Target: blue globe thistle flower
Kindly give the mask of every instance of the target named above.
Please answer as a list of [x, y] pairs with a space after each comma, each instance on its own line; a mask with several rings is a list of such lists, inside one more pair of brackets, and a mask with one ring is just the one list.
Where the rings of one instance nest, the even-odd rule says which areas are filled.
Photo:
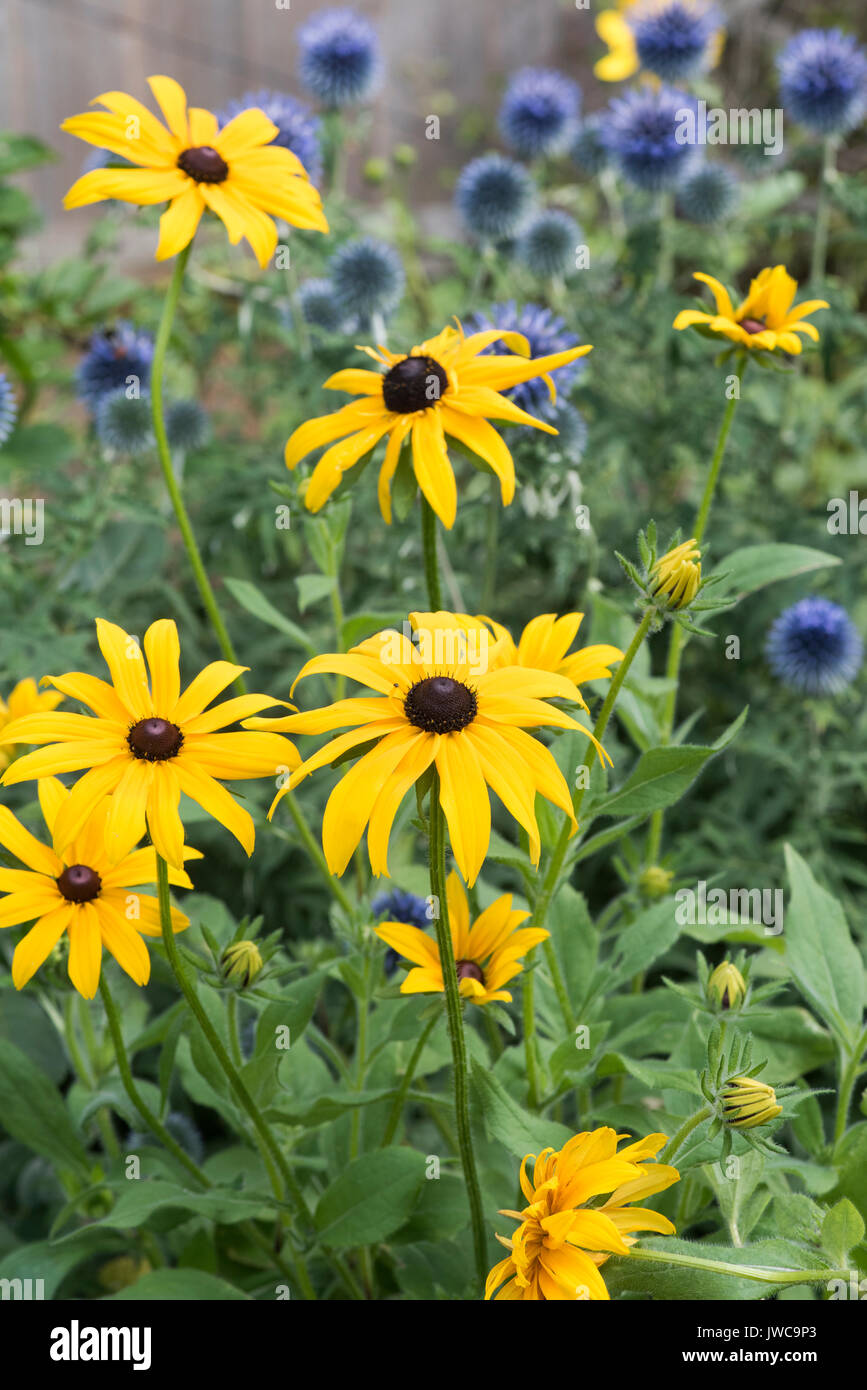
[[718, 10], [691, 0], [649, 0], [646, 4], [629, 12], [627, 19], [635, 39], [637, 54], [643, 67], [669, 83], [693, 76], [706, 65], [712, 36], [723, 24]]
[[515, 161], [498, 154], [487, 154], [474, 159], [463, 168], [457, 182], [455, 196], [457, 210], [468, 231], [480, 240], [504, 240], [516, 234], [532, 208], [535, 196], [534, 184], [527, 170]]
[[194, 399], [176, 400], [168, 406], [165, 413], [165, 426], [169, 444], [174, 449], [190, 452], [200, 448], [206, 441], [210, 432], [210, 424], [208, 415], [201, 405]]
[[581, 92], [577, 83], [554, 70], [527, 67], [520, 70], [513, 76], [504, 95], [499, 114], [499, 127], [505, 141], [522, 157], [531, 158], [560, 151], [566, 147], [580, 109]]
[[786, 114], [814, 134], [822, 136], [846, 132], [859, 124], [867, 110], [867, 55], [853, 37], [836, 28], [805, 30], [791, 39], [777, 58], [781, 97]]
[[609, 164], [610, 154], [602, 135], [602, 122], [598, 116], [589, 116], [583, 120], [578, 128], [570, 148], [570, 156], [573, 162], [586, 173], [593, 175], [600, 173]]
[[582, 243], [582, 233], [577, 221], [561, 209], [548, 209], [536, 214], [527, 225], [517, 245], [517, 255], [527, 266], [533, 274], [542, 277], [561, 276], [574, 269], [576, 249]]
[[132, 398], [127, 396], [125, 387], [121, 386], [101, 397], [96, 408], [95, 421], [97, 437], [104, 446], [122, 454], [136, 455], [144, 452], [154, 446], [150, 397], [148, 393]]
[[300, 79], [307, 90], [329, 108], [339, 108], [368, 97], [377, 89], [382, 77], [382, 63], [378, 38], [372, 25], [356, 11], [347, 8], [327, 10], [313, 16], [300, 30], [298, 36], [300, 51], [298, 70]]
[[13, 432], [17, 418], [17, 400], [13, 389], [5, 374], [0, 371], [0, 445], [5, 444]]
[[655, 90], [646, 87], [630, 91], [610, 103], [603, 129], [603, 138], [625, 177], [639, 188], [649, 191], [670, 189], [696, 160], [698, 148], [698, 106], [694, 99], [675, 89], [665, 87]]
[[376, 314], [385, 315], [392, 311], [401, 299], [405, 286], [405, 274], [400, 257], [394, 249], [386, 243], [370, 237], [364, 237], [346, 242], [334, 255], [328, 265], [336, 303], [345, 318], [354, 317], [366, 323]]
[[128, 384], [128, 377], [137, 377], [141, 391], [149, 386], [154, 347], [154, 340], [150, 334], [138, 329], [128, 321], [120, 321], [114, 329], [97, 332], [91, 339], [88, 352], [79, 365], [77, 373], [79, 397], [93, 409], [105, 394]]
[[570, 463], [578, 464], [585, 453], [588, 437], [588, 428], [585, 418], [577, 408], [567, 401], [559, 400], [545, 412], [546, 421], [558, 430], [558, 436], [550, 442], [556, 451], [568, 458]]
[[735, 175], [725, 166], [718, 164], [706, 164], [687, 175], [677, 188], [677, 205], [680, 212], [692, 223], [707, 224], [721, 221], [731, 214], [739, 200], [739, 184]]
[[279, 132], [270, 143], [289, 149], [300, 160], [313, 183], [319, 184], [322, 174], [322, 160], [319, 137], [320, 121], [307, 105], [286, 93], [265, 89], [246, 93], [240, 98], [229, 103], [216, 114], [221, 128], [242, 111], [251, 108], [259, 108], [278, 128]]
[[822, 597], [808, 597], [787, 608], [771, 626], [766, 642], [766, 655], [771, 668], [780, 680], [794, 689], [808, 695], [837, 694], [852, 681], [860, 668], [863, 657], [863, 643], [858, 631], [844, 608]]
[[330, 280], [323, 278], [311, 278], [300, 285], [298, 291], [298, 300], [304, 320], [310, 325], [332, 332], [340, 331], [345, 321], [345, 316], [337, 301], [334, 286]]
[[[532, 357], [561, 352], [579, 344], [580, 338], [567, 330], [564, 320], [545, 307], [530, 303], [518, 310], [515, 301], [493, 304], [486, 314], [475, 314], [468, 317], [464, 326], [467, 332], [498, 328], [523, 334], [527, 339]], [[535, 378], [502, 392], [521, 408], [551, 423], [555, 405], [551, 402], [547, 386], [543, 379]], [[585, 359], [578, 359], [555, 370], [551, 376], [559, 393], [566, 395], [585, 369]], [[496, 342], [488, 351], [495, 353], [504, 349]]]
[[[423, 930], [430, 925], [430, 919], [427, 914], [427, 901], [416, 895], [395, 888], [390, 892], [381, 894], [374, 898], [371, 904], [371, 909], [378, 919], [395, 921], [407, 924]], [[389, 978], [396, 972], [400, 959], [399, 953], [391, 947], [387, 949], [384, 961], [384, 972]]]

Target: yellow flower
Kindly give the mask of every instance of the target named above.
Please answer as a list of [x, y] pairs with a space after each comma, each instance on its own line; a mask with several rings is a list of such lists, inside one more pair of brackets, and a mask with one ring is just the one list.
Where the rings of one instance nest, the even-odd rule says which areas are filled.
[[731, 1009], [741, 1003], [746, 993], [746, 986], [743, 976], [738, 968], [729, 961], [725, 961], [716, 967], [710, 976], [707, 987], [709, 996], [721, 1009]]
[[[467, 896], [459, 877], [453, 870], [447, 881], [447, 899], [450, 933], [461, 995], [477, 1005], [499, 1000], [510, 1003], [512, 996], [502, 987], [522, 971], [522, 957], [533, 947], [551, 934], [542, 928], [518, 928], [530, 915], [528, 911], [512, 910], [512, 894], [504, 894], [482, 912], [471, 926]], [[424, 931], [404, 923], [385, 921], [375, 929], [378, 936], [395, 950], [416, 964], [401, 984], [401, 994], [444, 992], [443, 974], [436, 942]]]
[[752, 1077], [742, 1076], [728, 1081], [722, 1094], [723, 1114], [727, 1124], [736, 1129], [748, 1129], [768, 1123], [782, 1113], [782, 1107], [777, 1101], [776, 1093], [771, 1086]]
[[594, 64], [594, 74], [600, 81], [615, 82], [623, 81], [638, 71], [640, 64], [633, 32], [625, 17], [618, 10], [606, 9], [597, 14], [595, 26], [598, 37], [609, 47], [609, 52]]
[[[608, 1300], [609, 1294], [598, 1268], [613, 1254], [627, 1255], [636, 1238], [630, 1233], [644, 1229], [659, 1234], [673, 1234], [675, 1228], [667, 1218], [651, 1209], [626, 1205], [671, 1186], [680, 1176], [675, 1167], [648, 1162], [666, 1142], [666, 1135], [652, 1134], [617, 1153], [617, 1144], [626, 1137], [606, 1127], [575, 1135], [560, 1152], [547, 1148], [536, 1158], [532, 1181], [525, 1170], [530, 1155], [526, 1155], [520, 1169], [520, 1185], [529, 1205], [521, 1211], [500, 1212], [521, 1223], [510, 1239], [496, 1237], [511, 1253], [490, 1271], [484, 1297], [531, 1301]], [[604, 1193], [612, 1194], [599, 1206], [592, 1200]]]
[[[5, 702], [0, 696], [0, 731], [13, 720], [39, 711], [54, 710], [65, 698], [59, 693], [52, 691], [38, 692], [35, 679], [27, 677], [18, 682]], [[16, 747], [0, 748], [0, 769], [4, 769], [16, 754]]]
[[548, 702], [553, 696], [576, 702], [581, 698], [575, 685], [563, 675], [516, 666], [496, 666], [494, 657], [477, 651], [458, 614], [440, 612], [409, 615], [418, 645], [396, 630], [381, 632], [345, 654], [327, 654], [308, 661], [297, 679], [327, 671], [344, 675], [376, 691], [376, 697], [355, 698], [277, 720], [247, 719], [244, 727], [316, 735], [350, 725], [351, 731], [331, 740], [297, 769], [275, 799], [270, 816], [282, 796], [312, 772], [358, 750], [363, 754], [333, 790], [325, 810], [322, 832], [324, 853], [332, 873], [342, 875], [369, 822], [368, 849], [373, 874], [388, 874], [388, 841], [394, 818], [406, 793], [434, 765], [439, 775], [440, 798], [457, 864], [466, 883], [474, 884], [488, 849], [491, 824], [489, 786], [528, 834], [532, 861], [539, 862], [540, 839], [534, 806], [537, 791], [574, 819], [569, 788], [551, 753], [525, 730], [545, 725], [588, 730]]
[[[610, 663], [622, 661], [623, 651], [611, 645], [595, 644], [570, 652], [584, 617], [583, 613], [573, 612], [562, 615], [544, 614], [533, 618], [525, 627], [516, 645], [508, 629], [489, 618], [477, 618], [475, 622], [489, 626], [498, 643], [492, 660], [496, 666], [513, 665], [554, 672], [565, 677], [577, 686], [592, 679], [611, 679]], [[579, 695], [579, 703], [586, 708], [583, 698]], [[474, 620], [461, 616], [468, 624]]]
[[654, 584], [654, 595], [665, 594], [670, 608], [683, 608], [691, 602], [697, 593], [701, 580], [701, 554], [695, 540], [690, 539], [669, 551], [656, 562], [651, 573]]
[[[61, 844], [56, 833], [58, 823], [71, 794], [56, 778], [44, 778], [37, 785], [44, 820], [52, 836], [52, 848], [37, 840], [6, 807], [0, 807], [0, 843], [28, 868], [24, 870], [0, 867], [0, 928], [36, 921], [13, 952], [12, 976], [16, 989], [23, 989], [66, 931], [69, 941], [68, 977], [84, 998], [93, 998], [99, 986], [103, 945], [138, 986], [149, 982], [150, 960], [142, 936], [161, 936], [158, 898], [131, 891], [136, 887], [154, 884], [158, 873], [154, 848], [137, 849], [112, 864], [106, 851], [105, 828], [112, 811], [112, 797], [99, 800], [82, 830], [69, 843]], [[170, 883], [187, 888], [194, 887], [182, 867], [170, 870]], [[172, 925], [175, 933], [189, 926], [188, 918], [172, 907]], [[198, 852], [182, 845], [182, 858], [200, 858]]]
[[53, 745], [19, 757], [1, 779], [7, 785], [38, 777], [90, 769], [75, 785], [59, 815], [55, 831], [59, 850], [64, 850], [82, 829], [94, 805], [107, 794], [115, 793], [106, 826], [109, 853], [116, 863], [144, 836], [146, 826], [160, 855], [174, 868], [182, 868], [184, 830], [177, 807], [183, 791], [232, 833], [250, 855], [254, 844], [254, 821], [215, 778], [231, 780], [268, 776], [298, 766], [301, 759], [291, 742], [275, 735], [217, 731], [270, 705], [286, 703], [262, 694], [244, 695], [205, 709], [245, 668], [221, 660], [206, 666], [180, 694], [178, 633], [174, 621], [161, 619], [150, 626], [143, 638], [152, 684], [137, 640], [115, 624], [97, 618], [97, 638], [112, 677], [112, 684], [80, 672], [45, 678], [57, 690], [91, 708], [95, 716], [59, 713], [36, 714], [15, 720], [0, 732], [0, 743], [23, 742]]
[[830, 305], [824, 300], [809, 300], [797, 305], [792, 304], [799, 285], [782, 264], [763, 269], [751, 282], [748, 294], [736, 310], [725, 287], [713, 277], [701, 272], [694, 272], [694, 278], [708, 285], [715, 299], [716, 314], [694, 310], [682, 310], [676, 317], [673, 327], [678, 330], [697, 325], [710, 332], [720, 334], [751, 351], [774, 350], [778, 348], [787, 353], [797, 355], [803, 350], [798, 334], [803, 333], [815, 341], [819, 341], [819, 334], [814, 325], [805, 321], [807, 316]]
[[[378, 497], [384, 521], [391, 522], [391, 485], [405, 440], [410, 440], [414, 475], [425, 498], [448, 529], [455, 523], [458, 495], [445, 437], [449, 435], [484, 461], [499, 479], [504, 506], [514, 499], [515, 473], [510, 451], [489, 420], [530, 425], [554, 435], [557, 430], [521, 409], [500, 392], [539, 376], [546, 380], [552, 400], [556, 395], [549, 373], [593, 350], [586, 345], [531, 360], [529, 345], [523, 334], [494, 329], [465, 336], [462, 327], [447, 327], [406, 354], [392, 352], [382, 346], [360, 348], [384, 368], [385, 372], [357, 369], [339, 370], [323, 386], [361, 396], [336, 412], [307, 421], [294, 432], [286, 444], [285, 461], [291, 470], [311, 451], [330, 444], [317, 463], [307, 485], [304, 502], [310, 511], [319, 511], [346, 473], [387, 436], [388, 442], [379, 474]], [[500, 339], [514, 351], [507, 355], [487, 355], [484, 350]]]
[[157, 260], [169, 259], [185, 248], [194, 237], [202, 214], [209, 209], [221, 219], [234, 246], [245, 236], [263, 269], [268, 263], [278, 242], [274, 216], [296, 227], [328, 231], [319, 195], [298, 158], [288, 149], [270, 143], [279, 132], [277, 126], [257, 107], [242, 111], [220, 130], [215, 114], [200, 108], [188, 108], [185, 92], [175, 80], [161, 75], [147, 79], [165, 120], [165, 127], [139, 100], [121, 91], [108, 91], [93, 99], [107, 110], [80, 114], [63, 122], [61, 129], [133, 163], [136, 168], [110, 167], [87, 172], [72, 185], [63, 202], [66, 208], [77, 208], [110, 198], [142, 205], [170, 203], [161, 217]]

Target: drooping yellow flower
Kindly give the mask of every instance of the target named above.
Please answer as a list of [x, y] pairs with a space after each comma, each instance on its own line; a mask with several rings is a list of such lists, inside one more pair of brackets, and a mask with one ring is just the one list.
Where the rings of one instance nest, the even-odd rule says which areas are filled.
[[[502, 1211], [520, 1224], [510, 1239], [496, 1237], [511, 1253], [490, 1271], [484, 1297], [528, 1301], [609, 1300], [609, 1294], [598, 1268], [613, 1254], [627, 1255], [637, 1238], [630, 1233], [643, 1230], [673, 1235], [675, 1226], [659, 1212], [627, 1204], [664, 1190], [680, 1179], [677, 1168], [649, 1161], [666, 1142], [666, 1136], [654, 1133], [617, 1152], [618, 1143], [626, 1137], [608, 1127], [577, 1134], [560, 1152], [547, 1148], [536, 1158], [532, 1181], [525, 1170], [530, 1155], [526, 1155], [520, 1168], [520, 1184], [529, 1205], [521, 1211]], [[605, 1193], [611, 1194], [601, 1206], [593, 1200]]]
[[817, 310], [830, 307], [826, 301], [817, 299], [805, 301], [797, 305], [793, 303], [799, 285], [782, 264], [764, 269], [751, 281], [749, 293], [736, 310], [727, 289], [715, 278], [702, 272], [694, 272], [694, 278], [707, 284], [715, 298], [716, 314], [695, 310], [682, 310], [674, 321], [673, 327], [678, 330], [693, 327], [721, 335], [751, 351], [773, 351], [778, 348], [787, 353], [797, 356], [803, 350], [799, 334], [803, 333], [815, 341], [819, 341], [818, 329], [805, 318]]
[[[584, 617], [583, 613], [574, 612], [561, 615], [545, 614], [533, 618], [525, 627], [516, 645], [508, 629], [488, 617], [475, 620], [489, 627], [498, 643], [493, 659], [498, 666], [514, 665], [555, 672], [566, 677], [577, 686], [594, 679], [611, 678], [610, 663], [622, 660], [623, 651], [609, 644], [595, 644], [570, 652]], [[581, 705], [586, 708], [583, 698], [579, 696]]]
[[651, 576], [654, 586], [654, 594], [666, 596], [670, 608], [681, 609], [690, 603], [698, 591], [701, 580], [701, 553], [693, 537], [675, 547], [659, 558], [653, 568]]
[[[53, 840], [51, 848], [34, 837], [6, 807], [0, 807], [0, 844], [26, 866], [26, 870], [0, 867], [0, 928], [36, 921], [13, 952], [12, 978], [16, 988], [21, 990], [44, 962], [66, 931], [69, 940], [68, 977], [84, 998], [93, 998], [99, 986], [103, 945], [138, 986], [149, 982], [150, 959], [142, 936], [161, 936], [159, 899], [132, 890], [154, 884], [158, 875], [154, 848], [137, 849], [112, 864], [106, 850], [105, 832], [113, 798], [104, 798], [95, 807], [83, 829], [68, 843], [61, 847], [56, 834], [57, 824], [71, 793], [54, 777], [39, 780], [38, 793], [43, 816]], [[182, 867], [170, 870], [170, 883], [192, 889], [193, 885]], [[172, 927], [176, 933], [190, 925], [187, 917], [172, 907]], [[200, 858], [198, 852], [182, 845], [182, 858]]]
[[183, 791], [230, 831], [251, 855], [254, 842], [253, 819], [216, 779], [237, 780], [277, 774], [298, 766], [301, 757], [289, 741], [272, 733], [222, 732], [227, 726], [270, 705], [286, 704], [263, 694], [248, 694], [205, 708], [246, 669], [221, 660], [204, 667], [181, 695], [179, 669], [180, 647], [174, 620], [154, 621], [145, 634], [144, 647], [150, 669], [150, 684], [138, 640], [116, 625], [97, 618], [97, 638], [111, 676], [111, 684], [81, 672], [45, 678], [55, 689], [89, 707], [95, 716], [63, 713], [34, 714], [14, 721], [0, 732], [0, 743], [25, 742], [50, 745], [16, 759], [1, 779], [5, 784], [87, 769], [58, 815], [55, 834], [60, 852], [80, 833], [93, 807], [107, 794], [114, 793], [106, 830], [109, 856], [117, 863], [144, 835], [146, 826], [159, 853], [173, 868], [182, 868], [184, 830], [177, 807]]
[[259, 108], [246, 109], [220, 129], [215, 115], [205, 109], [188, 107], [185, 92], [175, 80], [165, 75], [147, 79], [165, 120], [165, 126], [137, 99], [121, 91], [108, 91], [93, 99], [107, 110], [80, 114], [64, 121], [61, 129], [129, 161], [135, 168], [111, 167], [88, 171], [73, 184], [63, 202], [69, 210], [111, 198], [139, 205], [170, 204], [161, 217], [157, 261], [173, 257], [190, 243], [206, 208], [221, 219], [233, 246], [246, 237], [263, 269], [268, 263], [278, 242], [274, 216], [296, 227], [328, 232], [319, 194], [299, 159], [288, 149], [270, 143], [280, 131]]
[[333, 874], [343, 873], [369, 822], [368, 847], [372, 873], [388, 875], [387, 853], [391, 827], [404, 796], [432, 765], [439, 774], [440, 798], [457, 864], [466, 883], [474, 884], [488, 849], [491, 824], [489, 786], [528, 834], [532, 861], [538, 863], [541, 844], [534, 806], [537, 791], [574, 819], [569, 788], [551, 753], [525, 730], [545, 726], [587, 729], [548, 702], [553, 697], [579, 702], [577, 687], [563, 675], [519, 666], [497, 666], [495, 652], [476, 647], [476, 631], [467, 632], [459, 615], [441, 612], [409, 615], [416, 642], [394, 630], [381, 632], [344, 654], [321, 655], [307, 662], [297, 679], [325, 672], [343, 674], [378, 693], [373, 697], [344, 699], [323, 708], [278, 719], [246, 719], [245, 728], [318, 735], [347, 725], [352, 730], [333, 739], [300, 766], [275, 798], [269, 816], [283, 795], [311, 773], [358, 749], [362, 754], [332, 792], [325, 810], [322, 830], [324, 855]]
[[[504, 441], [489, 422], [493, 419], [532, 426], [554, 435], [558, 430], [524, 411], [501, 392], [538, 376], [545, 379], [553, 400], [556, 393], [549, 373], [593, 350], [586, 345], [531, 360], [525, 336], [495, 328], [466, 336], [459, 324], [414, 347], [409, 354], [391, 352], [383, 346], [360, 348], [387, 370], [346, 369], [335, 373], [323, 385], [328, 389], [340, 390], [360, 396], [334, 413], [309, 420], [296, 429], [286, 444], [285, 459], [290, 470], [312, 451], [330, 444], [315, 466], [305, 493], [305, 506], [317, 512], [340, 483], [342, 476], [387, 436], [388, 442], [379, 474], [378, 497], [384, 521], [391, 522], [391, 486], [405, 439], [410, 443], [414, 473], [422, 493], [445, 526], [451, 528], [456, 518], [457, 488], [446, 442], [449, 435], [483, 460], [498, 477], [504, 506], [514, 498], [515, 478], [513, 459]], [[507, 355], [490, 355], [484, 350], [500, 339], [513, 351]]]
[[726, 1123], [735, 1129], [747, 1129], [766, 1124], [782, 1113], [782, 1107], [778, 1102], [774, 1088], [754, 1077], [743, 1076], [728, 1080], [722, 1095], [723, 1113]]
[[[34, 678], [26, 678], [19, 681], [10, 693], [7, 702], [0, 697], [0, 730], [6, 727], [11, 721], [36, 712], [54, 710], [63, 700], [63, 695], [54, 691], [39, 692]], [[14, 746], [0, 748], [0, 769], [5, 768], [17, 752]]]
[[[529, 912], [512, 909], [512, 894], [505, 894], [496, 900], [471, 924], [467, 897], [459, 876], [452, 870], [447, 881], [447, 901], [450, 933], [461, 995], [478, 1005], [496, 1001], [510, 1002], [513, 996], [502, 987], [523, 970], [522, 957], [534, 946], [551, 934], [543, 928], [521, 928], [521, 924], [530, 916]], [[395, 950], [416, 964], [401, 983], [401, 994], [444, 992], [443, 974], [436, 941], [424, 931], [401, 922], [385, 921], [375, 929], [378, 936]]]

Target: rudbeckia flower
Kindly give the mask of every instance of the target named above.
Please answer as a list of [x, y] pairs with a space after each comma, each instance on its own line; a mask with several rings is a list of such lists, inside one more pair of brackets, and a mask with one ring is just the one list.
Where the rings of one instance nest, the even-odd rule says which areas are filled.
[[623, 81], [636, 73], [640, 66], [634, 34], [624, 15], [616, 9], [601, 10], [595, 20], [596, 33], [609, 49], [608, 53], [594, 64], [594, 74], [600, 81], [615, 82]]
[[[528, 1301], [609, 1300], [609, 1294], [598, 1268], [613, 1254], [627, 1255], [636, 1238], [630, 1233], [641, 1230], [671, 1235], [675, 1228], [660, 1212], [627, 1204], [661, 1191], [680, 1179], [677, 1168], [649, 1161], [666, 1142], [666, 1136], [654, 1133], [617, 1152], [617, 1146], [624, 1137], [608, 1127], [578, 1134], [558, 1152], [547, 1148], [536, 1158], [532, 1180], [525, 1170], [530, 1154], [521, 1162], [520, 1185], [529, 1205], [521, 1211], [500, 1212], [521, 1223], [510, 1239], [496, 1237], [511, 1253], [489, 1272], [484, 1297]], [[595, 1201], [603, 1193], [611, 1194], [602, 1205]]]
[[650, 575], [654, 596], [665, 595], [671, 609], [680, 609], [692, 602], [701, 584], [701, 553], [694, 539], [689, 539], [670, 550], [658, 559]]
[[[513, 665], [558, 673], [578, 686], [587, 681], [611, 677], [610, 664], [622, 660], [623, 654], [619, 648], [605, 644], [595, 644], [570, 652], [584, 617], [584, 613], [574, 612], [558, 616], [554, 614], [539, 615], [526, 625], [517, 644], [506, 628], [488, 618], [475, 620], [489, 626], [498, 642], [492, 657], [498, 665]], [[587, 708], [579, 691], [579, 704]]]
[[[63, 695], [53, 691], [38, 692], [34, 678], [25, 678], [16, 684], [6, 702], [0, 696], [0, 732], [13, 721], [34, 713], [54, 710], [63, 700]], [[17, 752], [14, 747], [0, 747], [0, 769], [5, 768]]]
[[[543, 928], [519, 928], [530, 915], [528, 911], [512, 910], [512, 894], [504, 894], [482, 912], [471, 925], [467, 897], [459, 877], [453, 870], [446, 882], [450, 934], [461, 995], [476, 1004], [498, 1001], [510, 1002], [513, 996], [502, 987], [522, 971], [522, 957], [534, 946], [551, 934]], [[387, 921], [375, 928], [376, 934], [399, 954], [416, 963], [416, 968], [409, 971], [401, 985], [401, 994], [444, 992], [443, 974], [436, 941], [423, 930], [399, 922]]]
[[206, 110], [188, 106], [185, 92], [173, 78], [152, 75], [147, 81], [166, 121], [165, 127], [138, 99], [119, 91], [108, 91], [93, 99], [107, 110], [78, 115], [63, 121], [61, 129], [128, 160], [133, 167], [109, 167], [90, 171], [76, 181], [63, 199], [65, 208], [77, 208], [110, 198], [142, 205], [170, 202], [161, 218], [156, 260], [170, 259], [190, 243], [207, 208], [223, 221], [232, 245], [246, 237], [263, 269], [269, 262], [277, 243], [276, 216], [295, 227], [328, 231], [319, 196], [300, 160], [287, 148], [269, 143], [280, 133], [276, 124], [256, 107], [240, 112], [220, 130], [216, 115]]
[[537, 791], [575, 820], [568, 786], [551, 753], [525, 730], [545, 726], [587, 729], [548, 702], [553, 696], [579, 702], [577, 687], [563, 675], [519, 666], [497, 666], [493, 650], [476, 643], [477, 630], [467, 630], [459, 615], [439, 612], [409, 615], [418, 645], [396, 630], [382, 632], [344, 654], [322, 655], [307, 662], [297, 679], [325, 672], [340, 673], [374, 690], [377, 696], [345, 699], [319, 709], [274, 720], [246, 719], [245, 728], [318, 735], [348, 725], [352, 730], [333, 739], [300, 766], [274, 800], [269, 817], [284, 794], [311, 773], [355, 751], [362, 754], [332, 792], [325, 809], [322, 832], [324, 854], [332, 874], [342, 875], [368, 824], [368, 850], [373, 873], [388, 875], [387, 852], [392, 823], [405, 794], [433, 765], [439, 774], [440, 798], [457, 864], [467, 884], [475, 883], [489, 845], [491, 821], [489, 786], [528, 834], [532, 861], [539, 863], [540, 837], [534, 807]]
[[[384, 521], [391, 522], [391, 485], [405, 440], [410, 441], [414, 473], [423, 494], [447, 529], [455, 523], [458, 493], [446, 442], [449, 435], [479, 457], [499, 477], [503, 504], [508, 506], [515, 494], [515, 471], [510, 451], [489, 420], [531, 425], [553, 435], [558, 432], [500, 393], [520, 383], [543, 376], [591, 351], [591, 346], [579, 346], [533, 360], [529, 358], [529, 346], [524, 335], [495, 328], [466, 336], [460, 325], [447, 327], [406, 354], [394, 353], [382, 346], [361, 348], [386, 371], [350, 369], [337, 372], [324, 383], [325, 388], [353, 393], [361, 397], [332, 414], [311, 419], [296, 429], [285, 447], [286, 465], [292, 470], [309, 452], [330, 444], [318, 461], [307, 485], [304, 500], [309, 511], [318, 511], [342, 480], [342, 476], [386, 437], [388, 441], [379, 475], [378, 496]], [[514, 352], [507, 355], [487, 355], [484, 350], [500, 339]], [[556, 398], [553, 383], [548, 382], [551, 399]]]
[[715, 277], [696, 271], [692, 277], [707, 284], [715, 298], [716, 314], [693, 310], [682, 310], [674, 321], [673, 327], [678, 330], [694, 326], [704, 333], [720, 334], [751, 351], [773, 351], [777, 348], [794, 355], [800, 354], [803, 347], [798, 334], [803, 333], [815, 341], [819, 341], [819, 333], [814, 325], [805, 321], [807, 316], [819, 309], [830, 307], [826, 301], [818, 299], [805, 301], [797, 305], [793, 303], [798, 285], [783, 265], [765, 268], [751, 281], [749, 293], [736, 310], [727, 290]]
[[268, 706], [283, 703], [263, 694], [248, 694], [205, 708], [247, 668], [219, 660], [205, 667], [181, 694], [179, 670], [180, 647], [175, 622], [163, 619], [151, 624], [144, 636], [144, 647], [150, 669], [150, 683], [138, 641], [116, 625], [97, 618], [97, 638], [111, 675], [111, 684], [80, 671], [45, 679], [58, 691], [87, 705], [95, 716], [58, 713], [36, 714], [15, 720], [0, 732], [0, 743], [25, 742], [50, 745], [15, 760], [2, 779], [7, 784], [88, 768], [59, 812], [54, 830], [58, 853], [79, 835], [94, 806], [107, 794], [114, 793], [106, 828], [108, 851], [116, 863], [148, 832], [161, 856], [174, 868], [182, 869], [184, 832], [178, 808], [182, 791], [230, 831], [251, 855], [254, 843], [253, 819], [216, 779], [233, 780], [275, 775], [299, 765], [299, 754], [287, 739], [271, 734], [218, 731]]
[[[142, 936], [161, 936], [159, 899], [131, 891], [140, 886], [155, 884], [157, 874], [156, 851], [152, 848], [136, 849], [113, 864], [106, 851], [105, 827], [112, 811], [112, 798], [102, 798], [79, 833], [62, 847], [56, 833], [57, 823], [69, 801], [70, 792], [54, 777], [39, 780], [38, 793], [44, 820], [54, 840], [51, 847], [36, 839], [6, 807], [0, 807], [0, 844], [26, 866], [26, 870], [0, 867], [0, 928], [36, 921], [15, 948], [11, 975], [19, 991], [43, 964], [66, 931], [69, 941], [68, 975], [73, 985], [86, 999], [94, 998], [99, 984], [103, 945], [137, 985], [147, 984], [150, 974], [150, 959]], [[177, 886], [194, 887], [182, 866], [169, 872], [169, 882]], [[189, 926], [188, 918], [172, 907], [172, 926], [175, 933]], [[181, 845], [181, 858], [201, 858], [197, 851]]]

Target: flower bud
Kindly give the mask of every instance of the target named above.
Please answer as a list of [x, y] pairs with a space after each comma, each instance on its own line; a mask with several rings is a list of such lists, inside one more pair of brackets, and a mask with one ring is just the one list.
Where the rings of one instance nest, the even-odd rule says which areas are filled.
[[228, 981], [235, 981], [241, 989], [247, 988], [261, 972], [263, 964], [261, 955], [255, 942], [247, 940], [231, 944], [223, 952], [220, 962], [223, 978]]
[[366, 182], [373, 184], [382, 184], [389, 176], [389, 166], [386, 159], [376, 156], [372, 156], [364, 163], [363, 174]]
[[746, 986], [743, 976], [736, 966], [726, 960], [716, 967], [709, 978], [707, 987], [708, 997], [719, 1008], [723, 1010], [735, 1008], [741, 1004], [745, 996]]
[[694, 539], [690, 539], [669, 551], [656, 562], [651, 573], [654, 597], [666, 596], [668, 607], [680, 609], [689, 604], [695, 597], [701, 581], [701, 553]]
[[782, 1113], [782, 1106], [777, 1103], [776, 1093], [771, 1086], [753, 1077], [743, 1076], [728, 1080], [721, 1094], [724, 1120], [734, 1129], [747, 1129], [766, 1124]]
[[152, 1268], [150, 1261], [145, 1257], [140, 1258], [129, 1255], [123, 1255], [114, 1258], [101, 1266], [97, 1275], [100, 1285], [111, 1293], [116, 1293], [135, 1284], [144, 1275], [151, 1272]]
[[397, 167], [408, 168], [416, 163], [418, 157], [416, 149], [411, 145], [407, 143], [400, 143], [394, 147], [392, 154], [392, 158]]
[[645, 897], [656, 899], [664, 897], [668, 891], [674, 876], [672, 871], [657, 865], [653, 865], [646, 868], [639, 877], [639, 889]]

